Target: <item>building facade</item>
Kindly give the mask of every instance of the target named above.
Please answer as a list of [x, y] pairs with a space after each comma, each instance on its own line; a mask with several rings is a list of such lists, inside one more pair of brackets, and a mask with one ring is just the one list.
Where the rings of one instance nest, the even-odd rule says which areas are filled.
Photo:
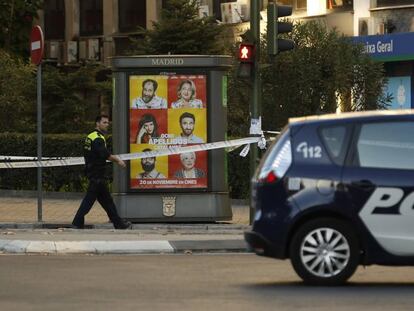
[[363, 11], [358, 17], [358, 21], [355, 21], [354, 37], [354, 41], [364, 45], [365, 52], [375, 59], [384, 62], [388, 84], [384, 92], [392, 96], [392, 100], [390, 109], [414, 108], [414, 94], [413, 90], [414, 72], [414, 37], [414, 0], [377, 0], [371, 2], [371, 6]]
[[[153, 22], [159, 20], [162, 10], [168, 0], [45, 0], [43, 10], [39, 11], [39, 18], [38, 23], [44, 31], [45, 37], [45, 61], [66, 65], [81, 63], [87, 61], [96, 61], [109, 65], [108, 57], [116, 55], [125, 55], [130, 45], [129, 36], [136, 33], [139, 26], [150, 30]], [[249, 20], [250, 0], [199, 0], [200, 6], [200, 16], [214, 16], [219, 23], [238, 24]], [[261, 8], [266, 1], [260, 0]]]
[[354, 42], [363, 45], [366, 53], [376, 60], [384, 62], [385, 66], [385, 72], [388, 82], [384, 92], [392, 97], [390, 109], [402, 109], [414, 107], [414, 44], [414, 0], [278, 0], [279, 3], [293, 6], [294, 10], [292, 18], [305, 21], [314, 20], [324, 21], [329, 28], [335, 28], [346, 36], [352, 37]]
[[[279, 0], [278, 3], [293, 6], [293, 19], [305, 21], [318, 20], [346, 35], [365, 46], [367, 52], [374, 58], [385, 63], [386, 75], [389, 81], [387, 92], [393, 97], [392, 107], [407, 108], [414, 105], [413, 85], [414, 77], [414, 49], [410, 43], [414, 38], [414, 0]], [[108, 57], [125, 54], [129, 47], [129, 36], [135, 33], [139, 26], [150, 30], [153, 22], [159, 20], [162, 9], [168, 0], [45, 0], [43, 9], [40, 13], [39, 23], [45, 31], [45, 60], [62, 64], [75, 64], [87, 61], [97, 61], [109, 65]], [[235, 29], [235, 40], [249, 25], [251, 0], [200, 0], [200, 16], [214, 16], [218, 22], [228, 24]], [[269, 0], [258, 0], [261, 11], [261, 30], [266, 31], [266, 8]]]
[[45, 39], [45, 60], [62, 64], [74, 64], [85, 61], [97, 61], [108, 65], [108, 57], [116, 55], [123, 55], [128, 48], [129, 41], [128, 36], [136, 31], [137, 27], [151, 28], [152, 22], [157, 20], [162, 6], [162, 0], [45, 0], [43, 9], [39, 13], [39, 24], [44, 31]]

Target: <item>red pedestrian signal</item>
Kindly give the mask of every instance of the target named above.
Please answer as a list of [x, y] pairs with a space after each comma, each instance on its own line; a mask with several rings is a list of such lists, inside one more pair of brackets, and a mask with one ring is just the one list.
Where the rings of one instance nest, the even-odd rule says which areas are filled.
[[254, 46], [253, 44], [242, 43], [239, 47], [239, 57], [238, 57], [241, 62], [253, 62], [254, 60]]

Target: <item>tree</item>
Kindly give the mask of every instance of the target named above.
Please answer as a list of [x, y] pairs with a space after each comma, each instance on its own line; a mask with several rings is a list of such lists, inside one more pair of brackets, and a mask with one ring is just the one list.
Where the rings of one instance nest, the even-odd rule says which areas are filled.
[[[62, 69], [51, 66], [46, 66], [43, 72], [43, 89], [42, 93], [43, 101], [43, 127], [45, 133], [83, 133], [94, 127], [93, 121], [96, 115], [102, 112], [109, 113], [109, 104], [111, 101], [111, 94], [112, 90], [111, 81], [105, 74], [107, 71], [101, 66], [93, 64], [89, 64], [71, 71], [65, 71]], [[97, 81], [97, 76], [103, 74], [102, 81]]]
[[[262, 80], [262, 129], [267, 130], [280, 130], [288, 121], [290, 117], [328, 113], [335, 113], [339, 99], [343, 111], [379, 109], [386, 108], [390, 98], [382, 93], [383, 87], [386, 82], [384, 77], [383, 64], [375, 62], [367, 55], [363, 53], [362, 47], [352, 43], [349, 38], [344, 37], [334, 30], [327, 30], [326, 25], [316, 22], [296, 23], [289, 38], [295, 40], [296, 46], [294, 50], [279, 54], [274, 58], [270, 58], [266, 53], [266, 37], [262, 38], [260, 66], [260, 72]], [[244, 137], [249, 131], [250, 121], [249, 110], [251, 81], [237, 78], [237, 66], [234, 66], [229, 75], [229, 93], [228, 112], [229, 136], [234, 137]], [[233, 158], [229, 161], [231, 193], [233, 198], [245, 198], [249, 188], [248, 170], [239, 168], [248, 166], [245, 160], [235, 155], [229, 155]], [[233, 55], [237, 55], [238, 49], [235, 44]]]
[[44, 0], [9, 0], [7, 1], [0, 1], [0, 47], [14, 54], [27, 57], [29, 54], [29, 40], [31, 28], [33, 23], [33, 19], [37, 17], [37, 10], [41, 9]]
[[140, 54], [195, 54], [201, 55], [220, 54], [223, 50], [225, 43], [217, 38], [224, 32], [224, 27], [217, 24], [213, 17], [207, 17], [199, 18], [199, 5], [197, 0], [168, 0], [164, 9], [162, 10], [160, 22], [153, 22], [153, 30], [147, 30], [142, 28], [138, 29], [138, 36], [131, 37], [132, 43], [131, 53]]
[[36, 108], [36, 100], [35, 70], [34, 66], [26, 64], [22, 61], [13, 57], [5, 51], [0, 49], [0, 111], [0, 132], [10, 132], [16, 129], [22, 129], [22, 131], [34, 131], [35, 123], [31, 122]]
[[[84, 133], [94, 126], [93, 121], [95, 116], [101, 112], [108, 113], [110, 109], [112, 86], [108, 70], [101, 66], [90, 64], [73, 70], [44, 65], [42, 72], [42, 101], [43, 133]], [[36, 131], [37, 114], [36, 95], [36, 70], [35, 66], [28, 64], [4, 51], [0, 50], [0, 100], [0, 132], [9, 132], [32, 133]]]
[[[275, 57], [270, 57], [264, 52], [261, 56], [262, 98], [262, 123], [264, 129], [279, 129], [285, 125], [289, 117], [336, 112], [338, 100], [344, 111], [380, 109], [386, 108], [390, 98], [383, 95], [382, 91], [385, 83], [383, 64], [374, 61], [367, 55], [363, 53], [362, 47], [354, 44], [350, 39], [340, 34], [335, 30], [328, 30], [325, 25], [319, 22], [308, 22], [306, 23], [296, 23], [292, 32], [288, 38], [295, 40], [296, 48], [292, 51], [279, 54]], [[233, 76], [231, 80], [229, 109], [239, 113], [229, 114], [231, 134], [235, 135], [246, 134], [245, 128], [241, 128], [239, 124], [249, 124], [248, 107], [248, 82], [240, 80]], [[261, 50], [266, 52], [266, 36], [262, 40]], [[242, 101], [235, 102], [235, 98]], [[239, 132], [244, 129], [244, 133]]]

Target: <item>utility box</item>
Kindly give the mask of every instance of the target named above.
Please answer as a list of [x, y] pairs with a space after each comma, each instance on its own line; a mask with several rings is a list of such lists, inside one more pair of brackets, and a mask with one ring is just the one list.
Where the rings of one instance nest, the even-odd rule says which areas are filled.
[[[226, 139], [227, 125], [227, 72], [231, 66], [232, 58], [227, 56], [171, 55], [159, 56], [131, 56], [110, 58], [113, 72], [113, 153], [118, 154], [162, 150], [172, 146], [189, 146], [202, 143], [222, 141]], [[228, 191], [226, 155], [224, 148], [213, 150], [183, 153], [128, 161], [127, 170], [114, 165], [113, 196], [120, 216], [131, 221], [144, 222], [208, 222], [232, 219], [232, 215]]]

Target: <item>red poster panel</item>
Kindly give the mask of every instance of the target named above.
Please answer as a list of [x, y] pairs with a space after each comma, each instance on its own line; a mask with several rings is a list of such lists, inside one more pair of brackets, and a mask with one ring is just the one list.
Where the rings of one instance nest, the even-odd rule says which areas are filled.
[[[174, 146], [185, 146], [203, 143], [207, 142], [207, 94], [206, 75], [134, 75], [129, 78], [130, 95], [129, 100], [129, 120], [130, 126], [129, 130], [130, 152], [138, 152], [159, 150]], [[130, 188], [138, 190], [171, 189], [205, 189], [208, 185], [208, 155], [206, 151], [142, 159], [131, 161], [130, 172]]]
[[200, 151], [198, 152], [192, 152], [169, 156], [168, 162], [169, 162], [168, 169], [169, 167], [169, 176], [174, 179], [178, 180], [178, 185], [185, 188], [203, 188], [207, 187], [207, 151]]
[[178, 76], [172, 76], [168, 81], [168, 98], [169, 108], [175, 109], [178, 108], [206, 108], [206, 79], [204, 75], [191, 75], [189, 76], [182, 75]]
[[167, 132], [167, 110], [157, 109], [131, 109], [130, 114], [130, 144], [157, 144], [160, 138], [164, 136]]

